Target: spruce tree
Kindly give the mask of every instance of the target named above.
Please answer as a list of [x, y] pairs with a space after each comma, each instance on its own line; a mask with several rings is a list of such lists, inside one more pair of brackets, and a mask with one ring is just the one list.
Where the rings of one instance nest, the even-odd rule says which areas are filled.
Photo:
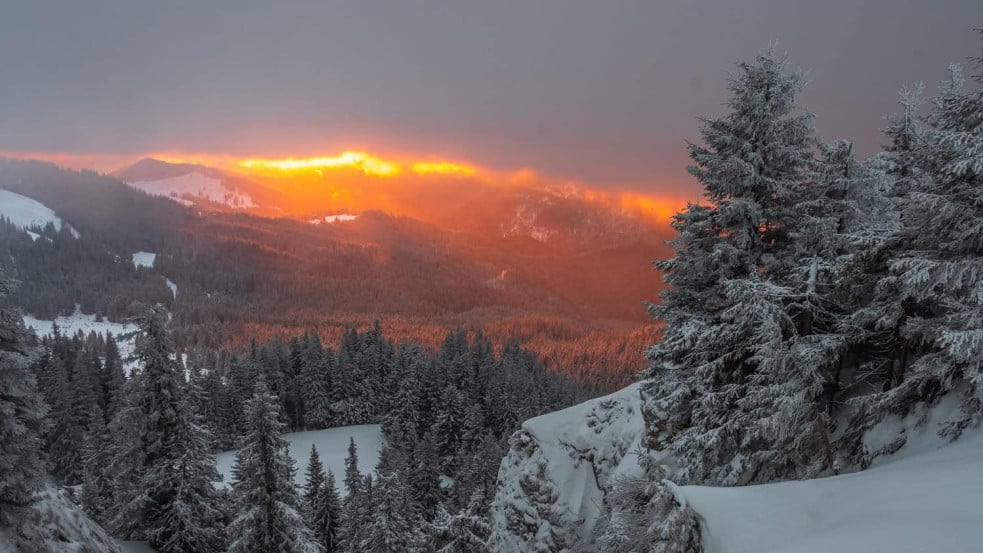
[[212, 483], [220, 479], [209, 446], [210, 436], [191, 407], [183, 377], [179, 375], [171, 336], [168, 327], [169, 314], [163, 306], [156, 304], [134, 319], [141, 333], [136, 354], [140, 364], [140, 372], [131, 381], [130, 394], [111, 426], [118, 445], [107, 468], [116, 468], [118, 472], [104, 471], [103, 478], [112, 478], [118, 509], [110, 524], [116, 535], [124, 539], [145, 539], [159, 551], [167, 553], [192, 550], [206, 552], [223, 550], [224, 540], [221, 525], [220, 499]]
[[364, 535], [360, 541], [356, 551], [367, 553], [423, 553], [425, 544], [425, 536], [421, 529], [423, 524], [414, 504], [408, 497], [407, 490], [397, 473], [380, 473], [373, 486], [371, 515], [363, 531]]
[[433, 540], [436, 553], [490, 553], [490, 549], [487, 543], [491, 533], [484, 497], [482, 491], [475, 491], [465, 508], [452, 515], [442, 508], [433, 524]]
[[333, 472], [329, 468], [325, 481], [313, 506], [309, 525], [315, 537], [322, 547], [325, 553], [332, 553], [339, 550], [339, 527], [341, 523], [341, 507]]
[[789, 310], [809, 288], [809, 279], [795, 278], [803, 264], [803, 252], [796, 240], [806, 232], [798, 209], [814, 179], [812, 115], [796, 113], [795, 97], [805, 82], [800, 74], [788, 71], [786, 59], [770, 48], [751, 61], [739, 64], [739, 74], [730, 81], [729, 114], [702, 122], [703, 145], [690, 144], [691, 172], [703, 185], [710, 207], [691, 206], [673, 222], [681, 237], [675, 242], [676, 257], [658, 265], [673, 288], [663, 293], [653, 314], [666, 316], [667, 339], [650, 352], [653, 362], [644, 385], [650, 446], [669, 449], [680, 458], [680, 480], [736, 484], [797, 473], [798, 460], [819, 457], [822, 440], [815, 435], [816, 400], [823, 390], [823, 367], [815, 364], [836, 347], [826, 336], [803, 339], [795, 314]]
[[983, 89], [965, 90], [961, 69], [953, 65], [949, 81], [936, 97], [918, 160], [927, 177], [916, 181], [903, 215], [911, 247], [889, 265], [896, 278], [902, 299], [920, 307], [919, 316], [905, 319], [903, 334], [906, 341], [927, 346], [907, 370], [902, 381], [877, 399], [881, 411], [903, 413], [919, 402], [933, 403], [962, 383], [966, 383], [959, 414], [942, 432], [956, 437], [967, 427], [978, 423], [983, 412], [983, 305], [980, 300], [980, 284], [983, 280], [983, 203], [978, 200], [983, 183]]
[[250, 430], [237, 454], [233, 470], [233, 493], [238, 515], [232, 524], [230, 553], [251, 553], [261, 551], [265, 553], [316, 553], [322, 550], [305, 524], [301, 511], [301, 501], [293, 484], [294, 464], [287, 451], [287, 443], [281, 436], [284, 427], [278, 401], [262, 380], [257, 384], [254, 397], [248, 402], [247, 409]]
[[324, 468], [315, 445], [312, 444], [308, 467], [306, 473], [306, 480], [303, 497], [305, 509], [308, 514], [312, 513], [318, 500], [322, 495], [325, 478]]
[[47, 408], [37, 390], [34, 376], [28, 369], [32, 352], [27, 344], [28, 335], [19, 311], [2, 303], [15, 288], [16, 282], [0, 275], [0, 525], [18, 525], [33, 500], [34, 495], [43, 485], [43, 464], [41, 454], [41, 440]]

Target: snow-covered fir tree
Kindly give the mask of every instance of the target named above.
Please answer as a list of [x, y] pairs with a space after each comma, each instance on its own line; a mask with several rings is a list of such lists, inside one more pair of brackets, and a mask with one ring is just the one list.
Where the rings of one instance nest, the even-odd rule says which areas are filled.
[[426, 549], [426, 535], [423, 530], [424, 523], [398, 474], [394, 473], [381, 473], [374, 479], [371, 506], [368, 512], [368, 520], [362, 521], [367, 525], [360, 532], [361, 536], [358, 545], [350, 550], [366, 553], [423, 553]]
[[808, 230], [798, 211], [803, 200], [812, 197], [815, 165], [811, 115], [796, 113], [795, 98], [803, 86], [803, 76], [788, 69], [786, 59], [770, 47], [750, 62], [740, 63], [738, 73], [730, 82], [729, 114], [702, 122], [703, 145], [690, 144], [690, 154], [696, 165], [689, 169], [703, 185], [710, 207], [692, 205], [675, 219], [677, 256], [659, 265], [675, 288], [664, 293], [653, 313], [667, 320], [667, 338], [649, 353], [653, 361], [646, 386], [653, 446], [665, 443], [680, 460], [680, 480], [736, 484], [802, 473], [801, 460], [821, 457], [822, 443], [815, 429], [819, 415], [815, 402], [823, 390], [825, 363], [835, 362], [836, 341], [808, 330], [803, 332], [789, 306], [801, 306], [803, 298], [815, 293], [817, 251], [807, 258], [796, 239]]
[[983, 282], [983, 204], [978, 200], [983, 185], [983, 93], [978, 86], [967, 91], [960, 67], [954, 65], [950, 70], [950, 78], [936, 97], [916, 162], [926, 175], [912, 183], [911, 197], [903, 212], [905, 236], [910, 239], [910, 247], [889, 265], [896, 279], [901, 299], [919, 307], [916, 316], [906, 318], [901, 332], [904, 340], [924, 348], [898, 378], [897, 385], [875, 399], [882, 412], [903, 413], [919, 402], [935, 403], [941, 396], [959, 388], [962, 395], [961, 412], [944, 431], [954, 437], [968, 426], [977, 424], [983, 411]]
[[111, 482], [116, 513], [109, 522], [116, 535], [125, 539], [145, 539], [160, 552], [195, 551], [221, 551], [225, 546], [219, 495], [212, 484], [219, 479], [210, 447], [211, 437], [191, 407], [183, 377], [179, 372], [168, 324], [169, 314], [163, 306], [155, 305], [134, 318], [142, 334], [136, 354], [140, 364], [140, 371], [123, 389], [129, 393], [111, 427], [116, 449], [100, 478]]
[[433, 524], [433, 545], [437, 553], [489, 553], [488, 540], [491, 530], [487, 515], [487, 507], [483, 491], [479, 490], [474, 492], [468, 503], [466, 508], [454, 514], [449, 513], [444, 509], [440, 510]]
[[321, 549], [304, 520], [300, 498], [293, 483], [294, 463], [287, 452], [287, 442], [280, 436], [284, 427], [278, 402], [262, 380], [256, 385], [255, 395], [248, 403], [247, 410], [250, 429], [241, 448], [237, 453], [233, 470], [234, 479], [233, 486], [234, 503], [237, 515], [230, 528], [230, 553], [251, 553], [261, 551], [267, 553], [319, 553]]
[[[18, 309], [0, 303], [0, 525], [14, 527], [21, 523], [27, 509], [33, 501], [35, 493], [43, 487], [44, 465], [41, 454], [41, 436], [44, 429], [44, 419], [47, 409], [37, 388], [34, 376], [28, 369], [31, 351], [27, 344], [28, 334], [24, 327], [21, 314]], [[16, 285], [14, 281], [0, 274], [0, 302], [6, 298]]]

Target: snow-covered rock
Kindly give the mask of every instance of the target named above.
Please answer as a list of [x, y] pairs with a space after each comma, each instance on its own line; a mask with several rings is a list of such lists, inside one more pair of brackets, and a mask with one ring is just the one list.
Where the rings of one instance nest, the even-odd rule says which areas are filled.
[[37, 494], [37, 500], [30, 510], [18, 531], [8, 528], [0, 527], [0, 553], [119, 553], [120, 549], [115, 541], [97, 524], [90, 519], [76, 504], [72, 502], [64, 491], [52, 488], [48, 488]]
[[[43, 204], [25, 196], [6, 190], [0, 190], [0, 215], [10, 220], [13, 225], [26, 230], [33, 227], [43, 227], [50, 223], [59, 231], [64, 223], [60, 217], [52, 210]], [[69, 229], [74, 237], [79, 238], [79, 233], [68, 224]], [[32, 238], [36, 241], [40, 235], [28, 231]]]
[[[934, 551], [959, 552], [979, 551], [983, 536], [983, 428], [968, 430], [958, 442], [948, 444], [938, 438], [937, 429], [946, 420], [947, 404], [942, 401], [919, 426], [900, 423], [883, 431], [893, 437], [902, 427], [908, 436], [906, 445], [894, 455], [879, 457], [868, 470], [824, 478], [739, 487], [670, 486], [679, 502], [695, 510], [700, 521], [703, 550], [707, 553], [808, 553], [890, 551], [894, 553]], [[644, 431], [638, 386], [631, 386], [614, 394], [527, 421], [513, 437], [511, 447], [500, 468], [497, 493], [491, 508], [492, 551], [570, 552], [591, 550], [592, 531], [607, 515], [606, 506], [615, 482], [642, 476], [638, 462]]]
[[634, 452], [638, 450], [644, 430], [638, 385], [634, 385], [613, 394], [526, 421], [512, 438], [510, 451], [502, 463], [498, 478], [498, 490], [491, 509], [493, 531], [491, 541], [494, 551], [569, 551], [578, 543], [587, 538], [603, 512], [603, 506], [614, 479], [623, 472], [638, 467]]
[[185, 174], [156, 180], [126, 182], [131, 186], [152, 195], [164, 196], [188, 205], [188, 201], [201, 200], [234, 208], [253, 208], [258, 206], [249, 195], [242, 191], [226, 187], [222, 179], [207, 175], [199, 171], [192, 171]]
[[[383, 445], [383, 438], [380, 425], [358, 425], [319, 430], [284, 434], [283, 438], [289, 443], [289, 455], [296, 463], [295, 481], [299, 487], [304, 484], [310, 457], [311, 446], [315, 445], [325, 469], [333, 471], [342, 497], [346, 493], [341, 484], [344, 474], [346, 457], [350, 439], [354, 439], [357, 450], [359, 471], [365, 474], [373, 472], [379, 458], [379, 453]], [[223, 486], [230, 486], [233, 480], [232, 470], [235, 460], [236, 451], [228, 451], [217, 454], [217, 469], [223, 477]]]

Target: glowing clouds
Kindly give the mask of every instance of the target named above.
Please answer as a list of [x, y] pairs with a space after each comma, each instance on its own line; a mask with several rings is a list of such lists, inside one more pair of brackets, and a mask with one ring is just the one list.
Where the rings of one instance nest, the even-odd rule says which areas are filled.
[[474, 167], [466, 165], [448, 162], [417, 162], [412, 165], [412, 171], [417, 174], [424, 175], [433, 174], [448, 175], [471, 176], [475, 175], [477, 171]]
[[311, 158], [261, 159], [250, 159], [241, 161], [237, 164], [243, 168], [251, 171], [286, 172], [318, 172], [328, 169], [353, 169], [370, 176], [389, 177], [394, 176], [400, 173], [399, 165], [362, 152], [352, 151], [345, 151], [335, 156], [315, 157]]

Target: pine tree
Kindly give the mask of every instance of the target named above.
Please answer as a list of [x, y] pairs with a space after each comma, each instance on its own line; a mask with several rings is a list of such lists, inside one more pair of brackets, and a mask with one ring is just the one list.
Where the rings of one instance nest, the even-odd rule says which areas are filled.
[[279, 401], [267, 388], [264, 382], [257, 383], [255, 395], [247, 406], [250, 428], [242, 447], [237, 453], [233, 471], [234, 478], [233, 489], [238, 515], [231, 527], [230, 553], [251, 553], [261, 551], [265, 553], [318, 553], [321, 549], [306, 526], [300, 511], [301, 502], [293, 483], [294, 465], [287, 451], [287, 442], [280, 436], [285, 424], [281, 423]]
[[[47, 409], [36, 387], [34, 376], [28, 369], [31, 352], [27, 345], [28, 336], [19, 310], [0, 303], [0, 468], [0, 525], [16, 525], [21, 521], [26, 509], [33, 501], [33, 496], [43, 485], [43, 464], [41, 454], [41, 436], [44, 429], [44, 419]], [[0, 301], [4, 300], [15, 288], [16, 283], [0, 275]]]

